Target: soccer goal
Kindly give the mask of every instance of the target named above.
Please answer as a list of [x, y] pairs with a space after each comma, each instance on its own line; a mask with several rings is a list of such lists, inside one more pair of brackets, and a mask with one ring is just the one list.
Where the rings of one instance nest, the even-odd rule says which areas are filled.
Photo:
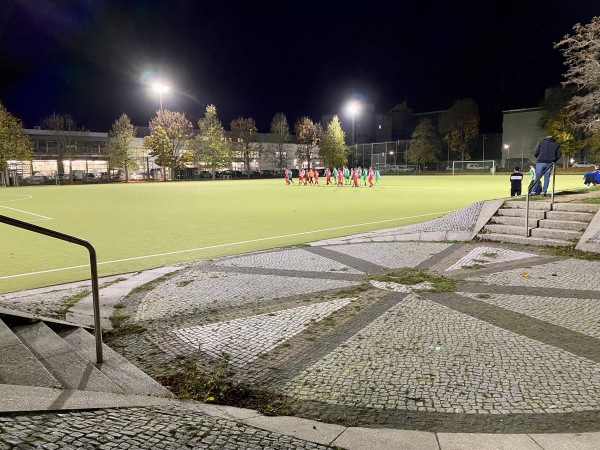
[[479, 161], [452, 161], [452, 174], [454, 175], [457, 173], [489, 173], [494, 175], [496, 171], [496, 166], [494, 160], [483, 160]]

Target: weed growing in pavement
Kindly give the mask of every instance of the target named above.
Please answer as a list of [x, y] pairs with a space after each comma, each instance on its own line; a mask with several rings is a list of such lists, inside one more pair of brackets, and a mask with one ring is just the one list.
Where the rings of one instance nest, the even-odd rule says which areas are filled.
[[122, 281], [126, 281], [128, 279], [121, 277], [119, 277], [114, 280], [104, 283], [100, 286], [99, 287], [100, 289], [105, 288], [114, 284], [118, 283]]
[[462, 269], [480, 269], [484, 268], [484, 266], [480, 264], [475, 263], [475, 264], [466, 265], [462, 265], [461, 268]]
[[128, 296], [136, 293], [148, 291], [152, 290], [160, 284], [168, 280], [173, 274], [167, 274], [153, 280], [149, 282], [136, 287], [129, 292]]
[[158, 377], [157, 381], [168, 389], [179, 398], [196, 400], [204, 402], [254, 409], [265, 415], [282, 415], [289, 414], [290, 410], [286, 398], [280, 395], [258, 389], [244, 383], [236, 383], [234, 379], [235, 373], [230, 367], [230, 356], [223, 352], [221, 356], [212, 367], [204, 368], [198, 367], [197, 361], [191, 357], [180, 359], [181, 365], [174, 371]]
[[89, 289], [86, 289], [72, 296], [63, 298], [61, 308], [56, 312], [60, 317], [65, 318], [68, 310], [76, 304], [82, 299], [86, 297], [92, 293]]
[[343, 298], [346, 297], [352, 297], [364, 292], [365, 292], [370, 290], [374, 288], [368, 283], [360, 283], [362, 284], [341, 289], [335, 293], [335, 297]]
[[573, 247], [560, 247], [558, 248], [545, 248], [540, 251], [543, 252], [547, 252], [555, 256], [562, 256], [576, 259], [587, 260], [600, 260], [600, 253], [589, 252], [585, 252], [577, 250]]
[[146, 328], [138, 324], [129, 322], [130, 316], [122, 312], [124, 305], [118, 303], [114, 308], [113, 312], [109, 319], [113, 328], [103, 333], [103, 338], [107, 345], [113, 344], [121, 337], [133, 334], [138, 334], [146, 331]]
[[414, 285], [427, 282], [432, 286], [429, 288], [415, 291], [438, 292], [454, 292], [456, 283], [455, 280], [440, 275], [430, 274], [427, 270], [414, 268], [402, 268], [378, 275], [369, 275], [367, 279], [382, 282], [392, 282], [405, 285]]

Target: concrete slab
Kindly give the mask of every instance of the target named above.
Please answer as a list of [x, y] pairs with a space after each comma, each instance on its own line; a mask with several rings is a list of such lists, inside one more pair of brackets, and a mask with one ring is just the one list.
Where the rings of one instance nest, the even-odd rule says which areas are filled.
[[475, 225], [471, 233], [470, 239], [473, 239], [480, 231], [490, 219], [498, 210], [504, 203], [505, 199], [501, 199], [499, 200], [492, 200], [484, 202], [481, 208]]
[[348, 450], [388, 450], [392, 449], [413, 450], [440, 450], [434, 433], [408, 430], [382, 429], [374, 429], [357, 427], [349, 428], [336, 439], [331, 445], [336, 445]]
[[159, 397], [142, 396], [72, 390], [68, 390], [29, 386], [23, 386], [0, 384], [0, 412], [43, 411], [50, 411], [76, 409], [95, 409], [125, 407], [163, 405], [171, 404], [172, 400]]
[[[141, 272], [129, 277], [125, 280], [100, 289], [100, 308], [101, 324], [104, 329], [112, 329], [109, 319], [113, 312], [114, 306], [120, 302], [124, 296], [128, 294], [135, 288], [152, 281], [162, 276], [180, 269], [180, 267], [170, 266], [166, 266]], [[67, 312], [67, 320], [80, 324], [84, 324], [89, 326], [93, 326], [93, 298], [91, 294], [82, 299]]]
[[286, 435], [291, 435], [297, 438], [326, 445], [330, 445], [334, 441], [346, 430], [346, 427], [338, 425], [324, 423], [306, 419], [286, 416], [276, 417], [261, 416], [244, 420], [244, 423], [258, 428]]
[[[189, 405], [193, 406], [194, 409], [199, 410], [213, 416], [231, 420], [242, 421], [259, 416], [262, 415], [255, 410], [239, 408], [229, 406], [217, 405], [201, 403], [193, 401], [189, 401]], [[182, 403], [187, 401], [181, 400]]]
[[600, 449], [600, 432], [596, 433], [581, 433], [559, 434], [533, 434], [529, 436], [536, 442], [545, 450], [595, 450]]
[[523, 434], [478, 434], [456, 433], [437, 433], [439, 444], [441, 450], [462, 450], [466, 449], [489, 450], [540, 450], [539, 446], [530, 436]]

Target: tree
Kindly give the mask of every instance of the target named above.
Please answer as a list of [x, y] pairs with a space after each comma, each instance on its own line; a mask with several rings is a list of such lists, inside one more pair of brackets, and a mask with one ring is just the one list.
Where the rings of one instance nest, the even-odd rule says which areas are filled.
[[442, 143], [439, 134], [435, 129], [430, 119], [425, 118], [420, 120], [411, 137], [410, 146], [406, 153], [408, 162], [416, 164], [422, 164], [433, 163], [439, 161], [439, 156], [442, 150]]
[[133, 146], [133, 141], [135, 137], [135, 128], [131, 123], [129, 118], [126, 114], [122, 114], [113, 124], [109, 136], [110, 139], [107, 148], [110, 167], [122, 167], [125, 171], [125, 179], [127, 183], [129, 179], [129, 170], [133, 170], [138, 166], [135, 153]]
[[446, 111], [442, 116], [440, 120], [439, 129], [443, 136], [444, 141], [447, 142], [451, 150], [459, 154], [462, 160], [470, 160], [470, 152], [476, 143], [479, 132], [479, 112], [476, 104], [473, 99], [457, 100], [453, 106]]
[[[79, 153], [78, 148], [84, 148], [83, 139], [85, 131], [83, 127], [79, 128], [73, 118], [67, 114], [62, 115], [55, 112], [42, 120], [42, 126], [46, 129], [54, 131], [57, 141], [58, 156], [57, 161], [59, 174], [64, 173], [64, 167], [63, 160], [65, 157], [71, 162]], [[70, 169], [70, 180], [73, 181], [74, 172]]]
[[217, 169], [226, 167], [231, 163], [232, 155], [231, 147], [225, 137], [225, 131], [218, 117], [216, 105], [207, 105], [205, 115], [198, 122], [200, 132], [196, 138], [196, 149], [199, 158], [203, 159], [206, 165], [212, 173], [213, 178], [215, 178]]
[[242, 155], [244, 162], [244, 166], [247, 172], [248, 179], [251, 177], [250, 164], [250, 159], [255, 155], [255, 150], [252, 145], [255, 141], [255, 137], [257, 132], [257, 128], [253, 119], [240, 117], [230, 122], [232, 146]]
[[270, 129], [275, 145], [275, 150], [271, 156], [271, 158], [280, 172], [281, 172], [286, 164], [287, 154], [286, 150], [288, 145], [291, 141], [291, 136], [289, 130], [289, 125], [286, 116], [282, 113], [277, 113], [273, 118], [271, 124]]
[[349, 150], [345, 143], [345, 134], [341, 126], [338, 116], [336, 115], [327, 126], [327, 128], [321, 143], [319, 155], [325, 167], [340, 167], [347, 164], [348, 154]]
[[[144, 145], [150, 152], [150, 156], [156, 157], [156, 163], [163, 168], [169, 168], [171, 172], [171, 179], [174, 179], [176, 169], [184, 167], [185, 164], [192, 161], [192, 155], [189, 149], [189, 145], [193, 137], [193, 127], [191, 122], [187, 119], [183, 113], [167, 110], [157, 110], [157, 116], [150, 121], [149, 125], [150, 131], [150, 135], [144, 138]], [[166, 180], [166, 171], [163, 169], [163, 180]]]
[[22, 122], [8, 111], [0, 101], [0, 170], [4, 173], [6, 181], [6, 186], [10, 185], [8, 160], [31, 161], [32, 157], [32, 146], [28, 137], [23, 131], [23, 127]]
[[554, 44], [554, 48], [559, 48], [565, 58], [565, 65], [569, 67], [564, 75], [566, 79], [563, 85], [576, 87], [576, 93], [569, 102], [568, 107], [574, 121], [574, 127], [584, 129], [587, 134], [600, 134], [600, 17], [594, 17], [590, 23], [585, 25], [577, 24], [573, 27], [574, 35], [565, 35], [562, 40]]
[[314, 157], [314, 152], [323, 136], [323, 130], [320, 123], [313, 123], [312, 120], [307, 117], [302, 117], [296, 122], [295, 129], [298, 146], [297, 153], [297, 157], [302, 161], [306, 161], [309, 168], [313, 167], [312, 161]]

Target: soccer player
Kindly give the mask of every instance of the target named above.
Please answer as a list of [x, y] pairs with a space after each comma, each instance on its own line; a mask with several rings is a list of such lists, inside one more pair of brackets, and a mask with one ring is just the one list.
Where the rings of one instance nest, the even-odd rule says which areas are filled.
[[304, 177], [304, 171], [303, 169], [299, 169], [299, 176], [298, 174], [299, 182], [299, 186], [303, 184], [305, 184]]
[[353, 187], [359, 188], [358, 181], [359, 177], [357, 168], [354, 168], [352, 174], [353, 183]]
[[375, 183], [378, 184], [379, 184], [379, 180], [381, 176], [380, 173], [379, 169], [376, 169], [375, 172]]
[[315, 169], [314, 172], [314, 183], [315, 185], [319, 185], [319, 174], [317, 169]]
[[[325, 173], [326, 177], [326, 185], [332, 184], [331, 183], [331, 172], [329, 168], [327, 168]], [[335, 167], [334, 170], [335, 172]]]
[[289, 175], [289, 170], [286, 168], [284, 172], [285, 181], [286, 185], [288, 185], [290, 184]]
[[373, 184], [374, 172], [371, 166], [368, 171], [368, 177], [369, 187], [373, 187]]
[[343, 173], [342, 169], [338, 169], [337, 176], [337, 186], [342, 187], [343, 187]]

